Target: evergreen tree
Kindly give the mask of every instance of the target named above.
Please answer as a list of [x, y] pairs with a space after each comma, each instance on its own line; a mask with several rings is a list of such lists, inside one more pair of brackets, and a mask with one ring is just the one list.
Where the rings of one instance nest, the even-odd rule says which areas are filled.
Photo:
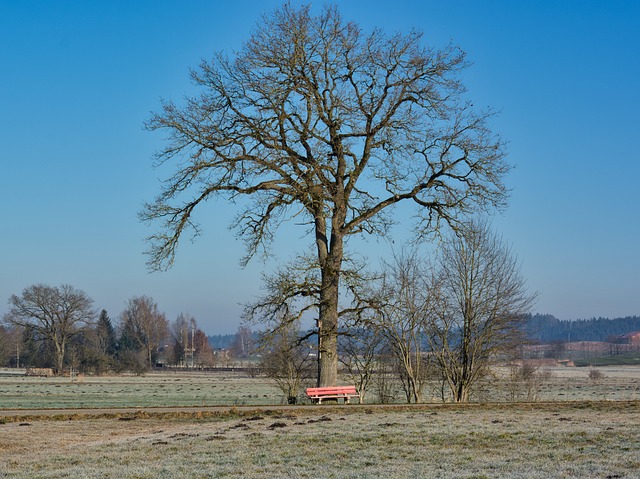
[[103, 309], [100, 313], [96, 327], [96, 334], [98, 338], [98, 346], [101, 353], [106, 356], [111, 357], [115, 356], [117, 349], [117, 338], [114, 326], [106, 310]]

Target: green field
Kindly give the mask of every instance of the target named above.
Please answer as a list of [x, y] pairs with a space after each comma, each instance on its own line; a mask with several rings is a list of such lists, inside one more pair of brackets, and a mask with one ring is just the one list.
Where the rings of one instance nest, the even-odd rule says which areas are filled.
[[597, 367], [618, 366], [640, 366], [640, 356], [636, 353], [632, 353], [628, 354], [621, 354], [613, 356], [607, 356], [599, 358], [595, 358], [576, 360], [574, 362], [576, 366], [584, 367], [591, 366]]
[[279, 404], [281, 400], [281, 393], [271, 382], [264, 378], [251, 378], [245, 375], [229, 373], [202, 374], [194, 373], [153, 373], [141, 376], [89, 376], [72, 380], [67, 377], [28, 377], [5, 372], [0, 374], [0, 409], [17, 408], [33, 409], [38, 408], [82, 408], [127, 407], [188, 406], [224, 405], [252, 405]]

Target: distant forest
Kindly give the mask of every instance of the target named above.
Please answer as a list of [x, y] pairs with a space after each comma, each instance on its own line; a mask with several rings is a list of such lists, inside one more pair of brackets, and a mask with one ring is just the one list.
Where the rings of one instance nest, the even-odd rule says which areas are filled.
[[617, 336], [640, 330], [640, 316], [633, 316], [613, 319], [599, 318], [572, 321], [568, 320], [560, 320], [549, 314], [542, 315], [538, 314], [529, 317], [525, 327], [529, 338], [533, 341], [544, 343], [560, 341], [564, 342], [583, 341], [608, 341]]
[[[606, 318], [595, 318], [583, 320], [561, 320], [549, 314], [530, 315], [524, 326], [529, 340], [539, 343], [587, 341], [608, 341], [615, 337], [640, 330], [640, 316], [634, 316], [610, 319]], [[236, 334], [225, 334], [221, 335], [208, 335], [210, 346], [215, 349], [231, 349], [236, 341]]]

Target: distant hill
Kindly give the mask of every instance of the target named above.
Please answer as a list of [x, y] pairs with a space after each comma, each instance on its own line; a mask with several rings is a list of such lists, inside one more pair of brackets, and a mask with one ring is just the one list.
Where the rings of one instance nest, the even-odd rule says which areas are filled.
[[525, 326], [527, 334], [530, 340], [542, 343], [561, 341], [565, 342], [574, 341], [606, 341], [615, 336], [619, 336], [634, 331], [640, 331], [640, 316], [610, 319], [606, 318], [596, 318], [570, 321], [566, 320], [560, 320], [549, 314], [537, 314], [529, 317]]

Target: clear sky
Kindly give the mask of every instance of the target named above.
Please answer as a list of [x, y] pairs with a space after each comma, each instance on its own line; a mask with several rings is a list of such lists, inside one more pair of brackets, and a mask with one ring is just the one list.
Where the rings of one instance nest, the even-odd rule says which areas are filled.
[[[305, 244], [298, 234], [282, 235], [270, 264], [255, 263], [244, 269], [238, 265], [244, 249], [227, 228], [234, 211], [231, 206], [216, 202], [203, 211], [204, 234], [193, 243], [183, 241], [173, 270], [161, 274], [146, 271], [144, 238], [152, 231], [136, 219], [144, 201], [152, 200], [164, 172], [152, 169], [152, 154], [162, 146], [162, 136], [142, 130], [144, 121], [159, 108], [161, 97], [178, 101], [193, 90], [187, 71], [216, 50], [233, 51], [250, 33], [258, 16], [281, 4], [272, 0], [197, 1], [1, 0], [0, 15], [0, 316], [8, 310], [7, 299], [33, 283], [70, 284], [86, 292], [115, 319], [131, 296], [151, 295], [171, 321], [181, 312], [192, 314], [208, 334], [235, 332], [240, 323], [240, 305], [259, 295], [260, 272]], [[513, 190], [508, 210], [493, 222], [518, 255], [530, 288], [540, 294], [535, 311], [567, 319], [640, 315], [640, 87], [640, 2], [633, 0], [444, 1], [426, 0], [347, 0], [338, 2], [345, 19], [356, 21], [365, 31], [377, 26], [389, 31], [423, 30], [428, 43], [441, 47], [452, 41], [464, 50], [473, 64], [462, 77], [475, 104], [502, 111], [492, 126], [509, 141], [510, 162], [517, 166], [506, 181]], [[374, 267], [390, 247], [386, 242], [369, 244], [369, 257]]]

